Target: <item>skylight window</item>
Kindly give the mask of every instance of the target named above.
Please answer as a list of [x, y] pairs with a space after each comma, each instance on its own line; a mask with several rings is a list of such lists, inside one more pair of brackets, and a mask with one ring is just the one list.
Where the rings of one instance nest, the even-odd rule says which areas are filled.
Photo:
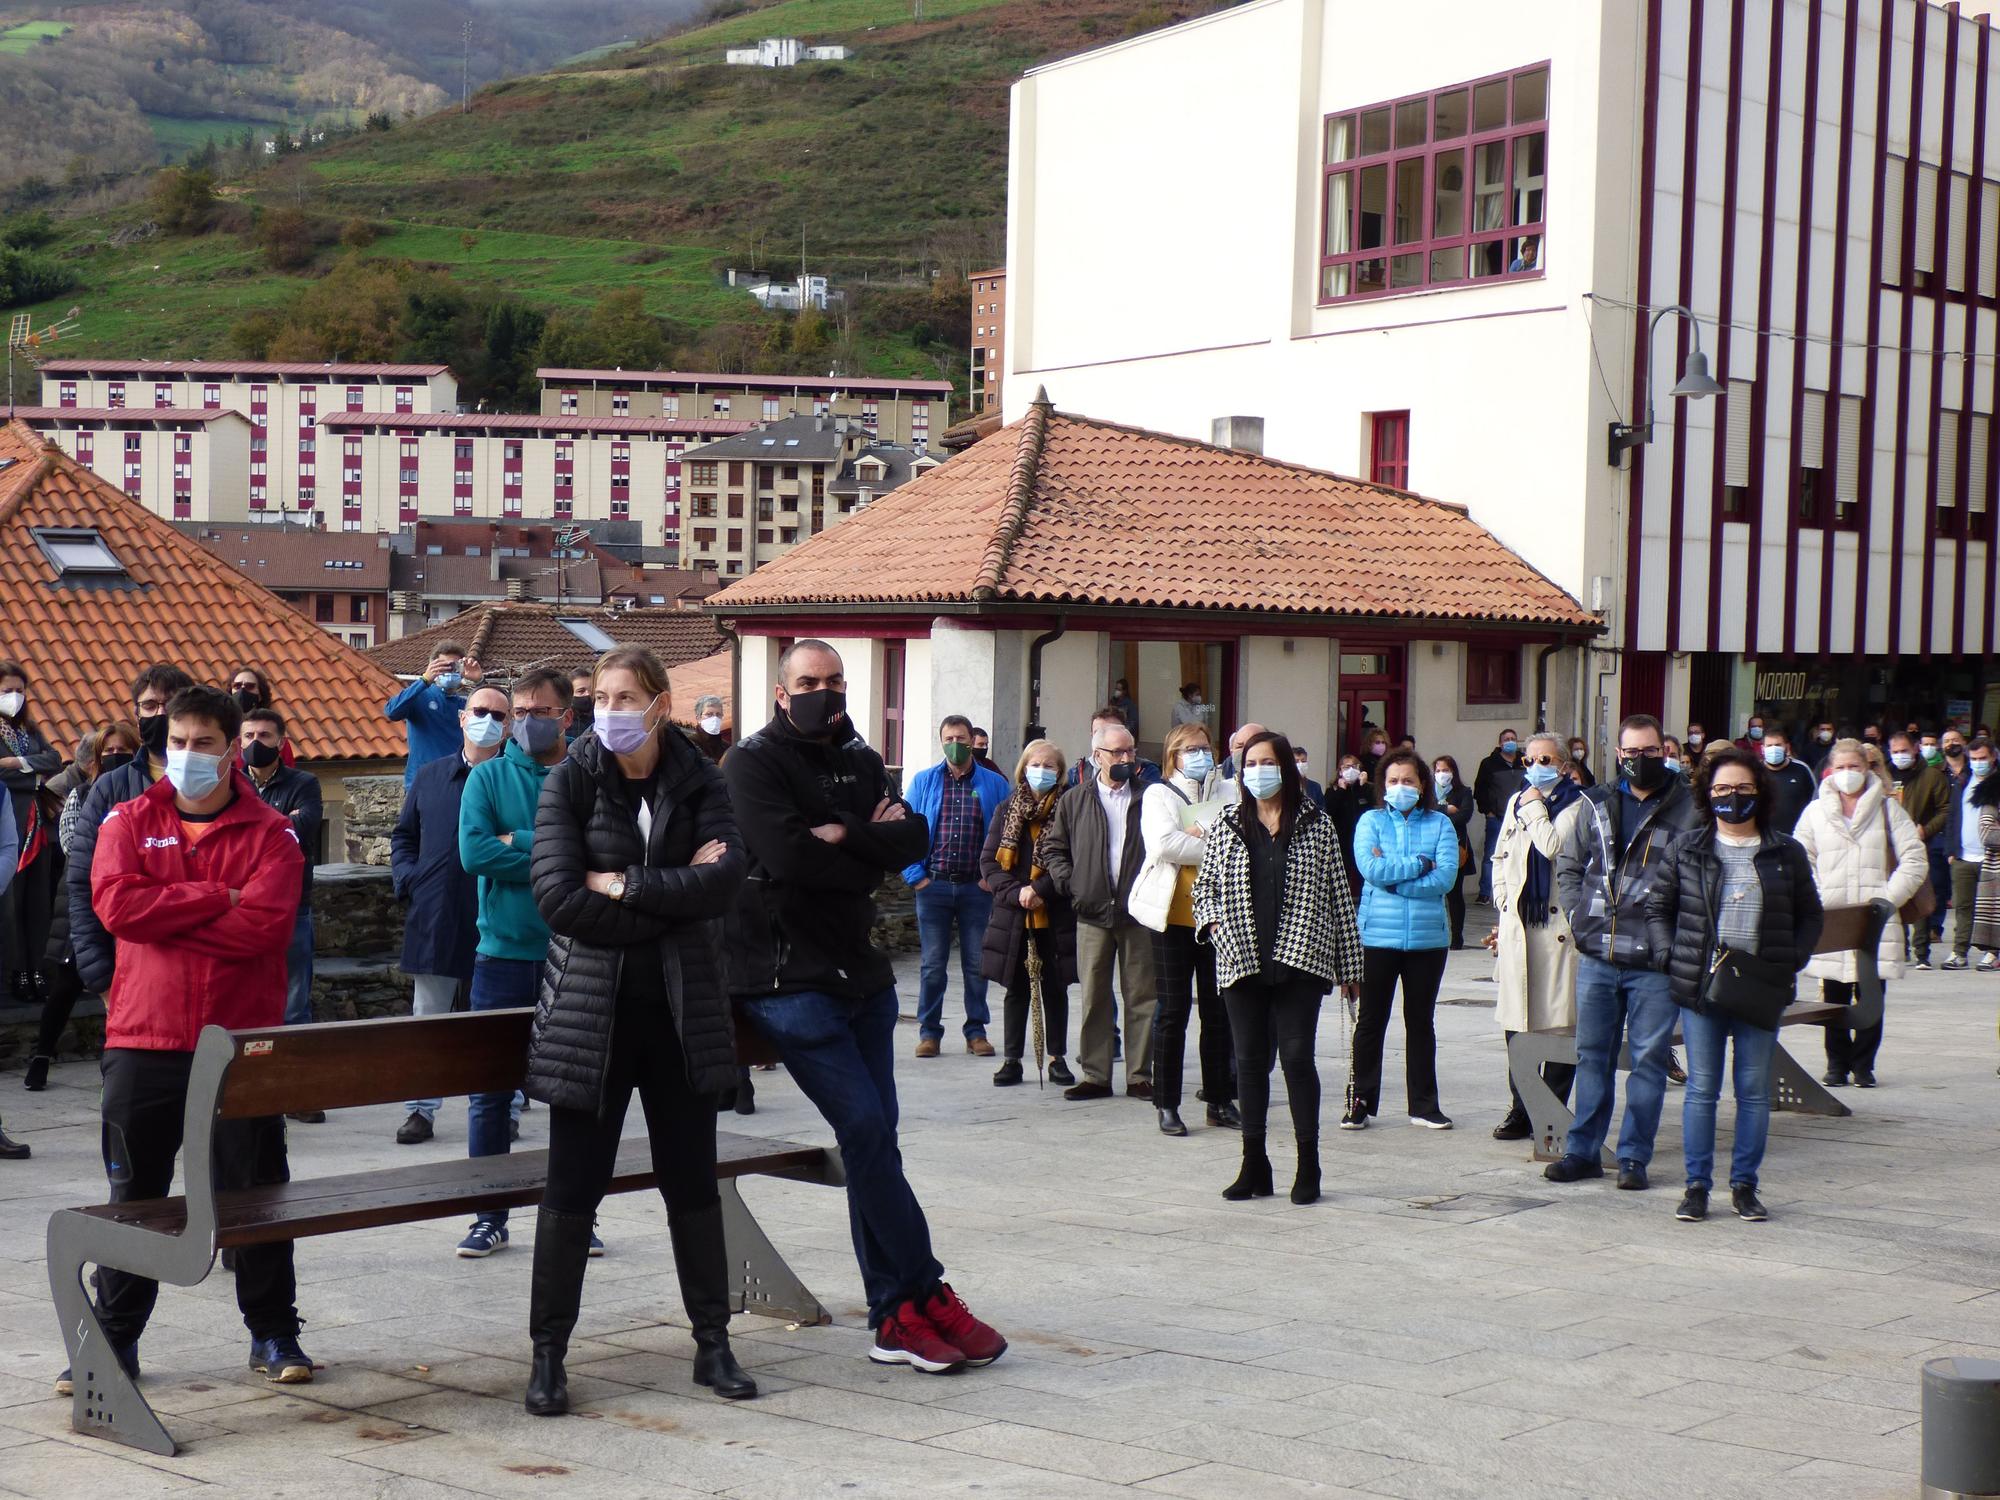
[[119, 578], [127, 575], [127, 568], [95, 530], [38, 528], [32, 532], [48, 560], [61, 577]]
[[616, 643], [603, 630], [588, 620], [573, 618], [560, 618], [559, 623], [574, 636], [594, 650], [606, 651], [616, 648]]

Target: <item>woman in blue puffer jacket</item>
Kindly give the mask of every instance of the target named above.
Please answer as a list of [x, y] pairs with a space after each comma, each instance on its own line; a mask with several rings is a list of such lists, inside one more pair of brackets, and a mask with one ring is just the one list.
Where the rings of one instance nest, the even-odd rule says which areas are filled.
[[1402, 985], [1406, 1043], [1406, 1083], [1410, 1123], [1434, 1129], [1450, 1129], [1452, 1123], [1439, 1107], [1435, 1060], [1435, 1008], [1450, 941], [1447, 898], [1458, 879], [1458, 832], [1449, 815], [1438, 809], [1430, 767], [1407, 747], [1386, 755], [1376, 768], [1378, 805], [1361, 815], [1354, 837], [1356, 863], [1364, 884], [1359, 917], [1366, 964], [1351, 1047], [1352, 1068], [1342, 1129], [1365, 1129], [1380, 1105], [1383, 1045], [1398, 982]]

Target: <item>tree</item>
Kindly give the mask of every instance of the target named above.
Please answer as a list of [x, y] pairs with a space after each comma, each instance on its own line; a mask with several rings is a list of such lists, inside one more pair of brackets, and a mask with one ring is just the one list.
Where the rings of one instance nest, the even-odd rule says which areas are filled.
[[44, 210], [19, 216], [9, 221], [0, 231], [0, 244], [19, 250], [31, 250], [38, 249], [54, 240], [57, 235], [56, 227], [50, 215]]
[[197, 235], [205, 232], [212, 222], [216, 201], [214, 176], [210, 172], [169, 166], [155, 176], [149, 195], [151, 213], [163, 231], [176, 234]]
[[38, 255], [12, 248], [0, 248], [0, 307], [28, 305], [57, 296], [77, 285], [80, 278], [71, 267], [51, 257]]
[[269, 266], [279, 270], [298, 270], [312, 264], [316, 250], [313, 223], [307, 214], [296, 208], [281, 208], [266, 212], [258, 222], [256, 234]]
[[662, 322], [644, 310], [642, 292], [634, 287], [606, 293], [588, 313], [562, 311], [549, 318], [541, 339], [538, 363], [553, 366], [647, 370], [667, 367], [671, 348]]
[[348, 221], [342, 228], [340, 238], [342, 245], [352, 250], [364, 249], [373, 244], [379, 235], [378, 226], [364, 218], [357, 217]]

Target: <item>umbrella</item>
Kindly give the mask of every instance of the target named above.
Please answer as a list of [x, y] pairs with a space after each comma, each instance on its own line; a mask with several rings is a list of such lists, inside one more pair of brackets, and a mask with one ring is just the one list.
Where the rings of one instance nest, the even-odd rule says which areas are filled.
[[1042, 967], [1041, 958], [1032, 927], [1027, 925], [1024, 929], [1025, 961], [1030, 983], [1030, 1009], [1032, 1044], [1037, 1068], [1039, 1085], [1045, 1089], [1046, 1081], [1043, 1076], [1045, 1061], [1045, 1021], [1042, 988]]

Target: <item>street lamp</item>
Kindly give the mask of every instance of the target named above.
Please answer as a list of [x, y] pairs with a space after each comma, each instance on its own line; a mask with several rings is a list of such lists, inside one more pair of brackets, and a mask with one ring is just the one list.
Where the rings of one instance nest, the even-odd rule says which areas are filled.
[[1722, 395], [1725, 388], [1710, 376], [1706, 355], [1701, 351], [1698, 319], [1686, 306], [1672, 305], [1656, 311], [1649, 325], [1647, 343], [1647, 391], [1644, 423], [1639, 425], [1611, 422], [1609, 432], [1608, 463], [1615, 468], [1619, 467], [1622, 455], [1632, 448], [1651, 442], [1654, 423], [1652, 360], [1654, 335], [1661, 318], [1674, 313], [1688, 321], [1693, 331], [1693, 347], [1678, 381], [1669, 394], [1674, 398], [1704, 398]]

